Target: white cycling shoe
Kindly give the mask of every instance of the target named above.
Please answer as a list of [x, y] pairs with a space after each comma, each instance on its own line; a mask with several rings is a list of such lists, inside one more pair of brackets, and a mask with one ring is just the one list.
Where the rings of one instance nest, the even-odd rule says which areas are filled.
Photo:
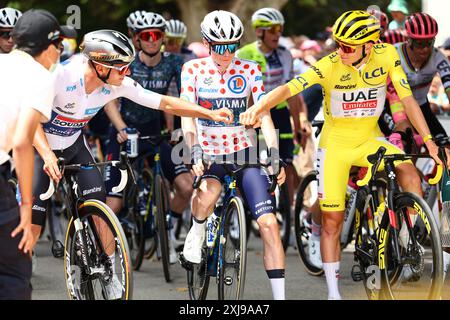
[[124, 289], [117, 276], [113, 274], [113, 277], [110, 283], [106, 285], [105, 286], [106, 291], [108, 298], [108, 300], [117, 300], [122, 298], [122, 296]]
[[198, 234], [191, 228], [187, 234], [183, 250], [183, 255], [186, 260], [192, 263], [198, 264], [201, 262], [202, 254], [202, 247], [205, 237], [205, 232]]
[[323, 267], [323, 264], [321, 256], [320, 247], [320, 237], [319, 240], [315, 240], [312, 236], [310, 236], [308, 241], [309, 251], [309, 260], [312, 265], [320, 269], [324, 268]]

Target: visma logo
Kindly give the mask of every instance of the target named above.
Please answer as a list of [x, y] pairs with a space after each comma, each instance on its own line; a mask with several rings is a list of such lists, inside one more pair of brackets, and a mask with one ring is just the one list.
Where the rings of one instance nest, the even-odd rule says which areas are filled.
[[240, 75], [236, 75], [236, 76], [231, 77], [228, 82], [228, 88], [234, 93], [239, 94], [243, 92], [245, 90], [246, 86], [246, 81], [244, 77]]

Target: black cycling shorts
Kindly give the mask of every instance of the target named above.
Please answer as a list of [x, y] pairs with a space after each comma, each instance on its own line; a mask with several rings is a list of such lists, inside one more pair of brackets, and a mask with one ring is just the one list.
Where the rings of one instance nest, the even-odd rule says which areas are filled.
[[[48, 190], [50, 179], [47, 174], [43, 171], [44, 162], [36, 152], [35, 157], [35, 162], [33, 184], [33, 197], [34, 197], [32, 214], [33, 212], [32, 223], [38, 225], [43, 225], [45, 220], [48, 202], [49, 200], [43, 201], [39, 199], [40, 194], [44, 193]], [[76, 174], [78, 185], [85, 199], [97, 199], [105, 203], [106, 199], [103, 178], [99, 168], [94, 167], [86, 170], [82, 170]], [[54, 150], [55, 156], [64, 158], [66, 164], [84, 163], [95, 162], [92, 154], [85, 138], [82, 133], [73, 145], [63, 150]]]

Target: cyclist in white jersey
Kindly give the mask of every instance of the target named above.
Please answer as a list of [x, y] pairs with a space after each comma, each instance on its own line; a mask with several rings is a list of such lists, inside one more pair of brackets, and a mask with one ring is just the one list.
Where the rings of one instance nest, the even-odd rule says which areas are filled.
[[[40, 156], [36, 156], [37, 168], [44, 166], [44, 170], [50, 175], [53, 180], [58, 181], [61, 177], [57, 164], [57, 156], [65, 156], [67, 163], [76, 162], [94, 162], [93, 158], [81, 132], [81, 130], [88, 122], [107, 102], [119, 97], [125, 97], [147, 107], [186, 116], [197, 116], [219, 121], [229, 122], [232, 115], [228, 109], [214, 110], [206, 110], [200, 107], [177, 98], [160, 95], [142, 88], [138, 83], [127, 77], [129, 65], [135, 59], [135, 51], [131, 42], [126, 36], [119, 32], [111, 30], [100, 30], [86, 34], [81, 48], [83, 55], [74, 56], [56, 69], [56, 95], [53, 102], [51, 120], [36, 132], [34, 144]], [[37, 170], [35, 174], [33, 215], [33, 231], [36, 241], [45, 218], [46, 203], [39, 199], [39, 195], [47, 189], [49, 182], [42, 170]], [[105, 202], [105, 197], [103, 181], [100, 171], [95, 169], [80, 173], [78, 182], [84, 196], [89, 199], [94, 198]]]
[[[235, 54], [243, 33], [242, 23], [237, 16], [229, 12], [219, 10], [207, 14], [200, 26], [204, 41], [210, 52], [210, 57], [188, 61], [183, 67], [181, 98], [201, 105], [205, 108], [214, 110], [226, 105], [233, 109], [235, 120], [247, 107], [247, 99], [251, 96], [256, 103], [265, 94], [260, 66], [251, 61], [235, 58]], [[183, 254], [185, 259], [193, 263], [201, 263], [201, 249], [205, 236], [205, 221], [212, 212], [221, 192], [221, 183], [226, 173], [224, 167], [214, 162], [208, 168], [204, 167], [201, 158], [202, 153], [220, 158], [235, 159], [248, 158], [251, 148], [256, 146], [245, 128], [236, 121], [228, 125], [203, 119], [182, 118], [183, 131], [188, 144], [192, 146], [192, 152], [194, 160], [193, 170], [197, 176], [202, 176], [201, 186], [195, 191], [192, 203], [193, 224], [186, 238]], [[254, 217], [258, 222], [264, 245], [264, 265], [271, 284], [274, 299], [285, 299], [284, 283], [285, 258], [276, 218], [274, 214], [274, 197], [267, 191], [269, 184], [267, 173], [259, 168], [245, 168], [237, 176], [237, 183], [240, 191]], [[278, 148], [274, 127], [269, 112], [262, 117], [261, 127], [268, 146], [273, 151]], [[285, 178], [283, 169], [278, 177], [278, 183], [283, 183]]]
[[[436, 138], [448, 136], [446, 131], [437, 119], [430, 107], [427, 97], [434, 76], [438, 73], [441, 79], [447, 95], [450, 99], [450, 63], [442, 52], [433, 46], [438, 30], [438, 25], [434, 18], [425, 13], [415, 13], [407, 18], [405, 25], [408, 38], [407, 42], [395, 44], [400, 60], [413, 94], [420, 106], [432, 134]], [[400, 129], [404, 129], [412, 126], [407, 119], [403, 106], [401, 106], [392, 111], [394, 120]], [[392, 91], [392, 85], [389, 90], [395, 97], [395, 91]]]
[[4, 53], [8, 53], [12, 51], [14, 44], [12, 37], [12, 32], [15, 25], [18, 20], [22, 14], [20, 11], [13, 8], [6, 7], [0, 9], [0, 54]]

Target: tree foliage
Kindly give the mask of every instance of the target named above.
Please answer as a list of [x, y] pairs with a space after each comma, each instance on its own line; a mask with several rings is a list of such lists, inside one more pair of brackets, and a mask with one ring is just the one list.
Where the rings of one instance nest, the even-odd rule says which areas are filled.
[[[296, 34], [304, 34], [314, 37], [319, 31], [323, 31], [326, 26], [331, 26], [336, 18], [344, 11], [355, 9], [364, 9], [373, 3], [385, 10], [390, 0], [256, 0], [151, 0], [79, 0], [76, 4], [75, 0], [20, 0], [8, 1], [0, 0], [0, 7], [9, 6], [25, 11], [31, 8], [42, 8], [51, 11], [64, 25], [68, 18], [67, 8], [75, 3], [81, 10], [81, 30], [78, 30], [80, 37], [87, 32], [94, 30], [108, 28], [126, 32], [126, 17], [135, 10], [143, 10], [161, 13], [166, 18], [177, 18], [185, 21], [188, 27], [188, 41], [200, 40], [200, 23], [206, 13], [216, 9], [228, 10], [237, 14], [243, 22], [246, 30], [243, 42], [254, 40], [254, 34], [251, 27], [251, 16], [253, 12], [260, 8], [268, 6], [281, 9], [286, 21], [285, 30], [285, 35]], [[420, 0], [409, 0], [410, 12], [420, 10]]]

